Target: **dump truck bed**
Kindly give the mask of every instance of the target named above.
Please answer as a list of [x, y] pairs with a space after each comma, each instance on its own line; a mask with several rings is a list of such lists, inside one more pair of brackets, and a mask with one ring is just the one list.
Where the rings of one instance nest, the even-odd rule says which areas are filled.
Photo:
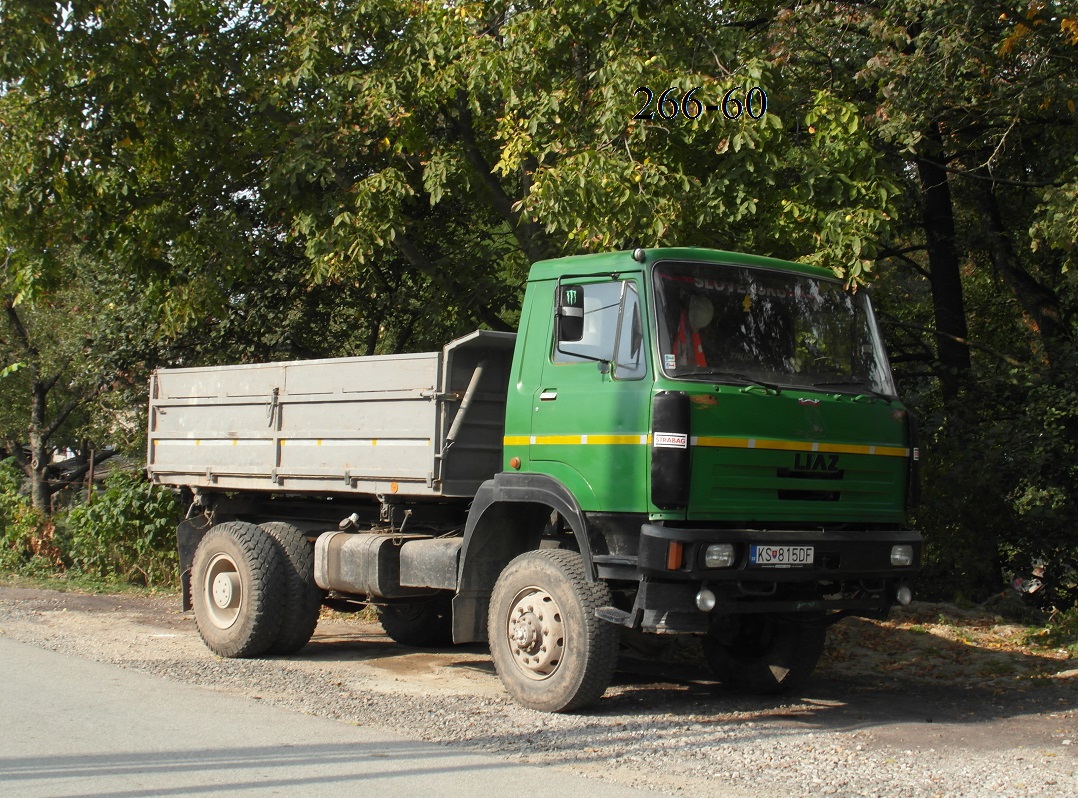
[[472, 497], [480, 484], [501, 469], [506, 394], [515, 334], [481, 331], [453, 341], [440, 352], [196, 368], [160, 369], [151, 376], [147, 471], [157, 483], [211, 489], [443, 497]]

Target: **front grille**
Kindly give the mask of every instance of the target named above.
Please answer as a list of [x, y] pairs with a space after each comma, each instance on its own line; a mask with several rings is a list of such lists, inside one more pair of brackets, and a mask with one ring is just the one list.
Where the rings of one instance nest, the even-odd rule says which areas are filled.
[[841, 495], [839, 491], [790, 490], [788, 489], [777, 489], [777, 499], [784, 501], [839, 501]]
[[[777, 487], [777, 498], [781, 501], [814, 501], [818, 502], [839, 501], [841, 496], [840, 490], [813, 490], [809, 489]], [[821, 471], [807, 471], [780, 467], [776, 471], [777, 478], [784, 480], [814, 480], [841, 481], [845, 475], [844, 469], [829, 472]]]
[[902, 508], [900, 487], [905, 463], [897, 458], [876, 457], [851, 455], [844, 457], [840, 468], [830, 470], [799, 467], [788, 453], [765, 451], [735, 452], [717, 450], [698, 450], [694, 453], [693, 476], [695, 485], [689, 512], [696, 518], [708, 516], [738, 519], [795, 518], [799, 520], [856, 518], [860, 521], [901, 519]]
[[779, 467], [776, 471], [777, 477], [781, 479], [803, 479], [826, 480], [842, 480], [846, 471], [840, 470], [829, 472], [816, 472]]

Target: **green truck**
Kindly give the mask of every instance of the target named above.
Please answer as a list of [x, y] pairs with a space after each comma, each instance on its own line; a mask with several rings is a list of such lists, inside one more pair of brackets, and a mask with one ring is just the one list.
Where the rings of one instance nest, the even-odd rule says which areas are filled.
[[893, 605], [909, 603], [923, 539], [904, 519], [917, 483], [915, 425], [898, 399], [868, 295], [848, 290], [826, 270], [769, 258], [697, 248], [665, 248], [569, 257], [533, 264], [517, 334], [481, 331], [449, 343], [441, 352], [157, 371], [151, 382], [148, 471], [153, 480], [187, 492], [192, 510], [177, 530], [186, 605], [209, 649], [231, 658], [296, 652], [309, 642], [322, 605], [352, 610], [374, 605], [387, 635], [401, 643], [427, 647], [488, 640], [497, 673], [512, 698], [545, 712], [576, 710], [600, 699], [613, 675], [623, 635], [696, 635], [717, 678], [737, 689], [765, 694], [800, 686], [817, 664], [829, 625], [848, 615], [883, 617]]

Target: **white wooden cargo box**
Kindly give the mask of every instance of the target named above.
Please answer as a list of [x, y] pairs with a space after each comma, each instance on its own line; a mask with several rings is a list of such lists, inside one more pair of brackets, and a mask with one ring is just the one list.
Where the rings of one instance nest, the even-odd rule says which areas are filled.
[[515, 335], [511, 333], [479, 331], [450, 343], [440, 352], [197, 368], [160, 369], [151, 377], [147, 471], [157, 483], [215, 489], [449, 497], [473, 496], [481, 483], [501, 470], [505, 404]]

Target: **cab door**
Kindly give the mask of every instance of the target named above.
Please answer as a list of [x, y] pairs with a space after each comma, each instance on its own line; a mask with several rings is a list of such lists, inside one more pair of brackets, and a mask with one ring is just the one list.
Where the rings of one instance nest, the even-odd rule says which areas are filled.
[[651, 387], [649, 357], [638, 277], [608, 277], [559, 282], [553, 289], [558, 310], [540, 383], [533, 396], [530, 453], [532, 461], [571, 489], [585, 511], [618, 512], [646, 512], [647, 461]]

